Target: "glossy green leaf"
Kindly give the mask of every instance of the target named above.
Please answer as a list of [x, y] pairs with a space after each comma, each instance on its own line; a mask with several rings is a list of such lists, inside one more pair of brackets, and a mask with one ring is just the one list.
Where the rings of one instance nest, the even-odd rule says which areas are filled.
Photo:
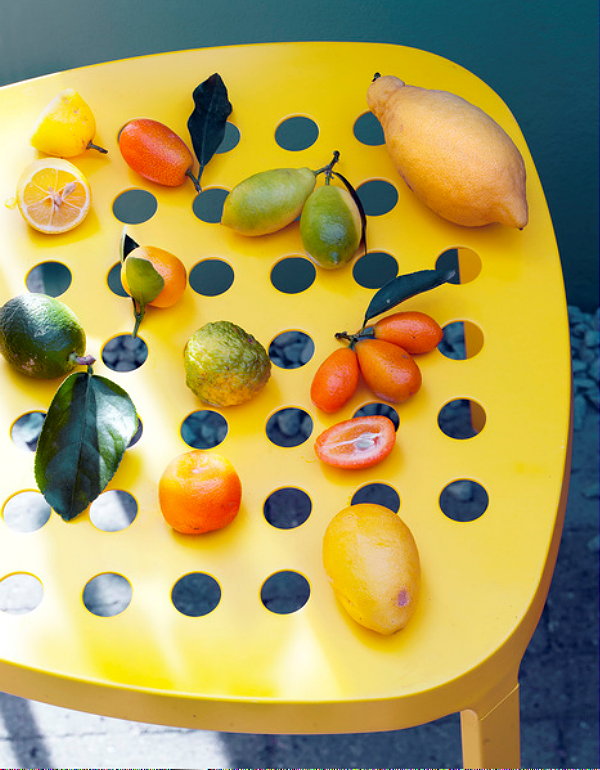
[[382, 286], [373, 296], [365, 313], [363, 325], [370, 319], [392, 308], [411, 297], [434, 288], [452, 280], [456, 274], [456, 270], [445, 270], [431, 269], [398, 276]]
[[138, 427], [138, 419], [135, 407], [127, 392], [108, 379], [93, 374], [89, 371], [73, 373], [66, 378], [57, 391], [48, 410], [39, 439], [35, 456], [35, 478], [41, 492], [50, 506], [65, 520], [70, 520], [80, 513], [104, 490], [116, 471], [128, 446]]
[[219, 147], [224, 137], [227, 119], [232, 111], [232, 106], [228, 98], [227, 89], [220, 75], [215, 73], [197, 86], [193, 92], [193, 98], [195, 107], [187, 123], [194, 150], [200, 166], [198, 176], [199, 180], [205, 167]]
[[139, 257], [128, 256], [125, 261], [125, 275], [130, 295], [143, 307], [157, 297], [164, 287], [164, 280], [149, 260]]
[[139, 245], [124, 229], [122, 235], [120, 245], [120, 254], [121, 262], [124, 262], [129, 253], [135, 249], [139, 247]]
[[366, 236], [367, 219], [362, 202], [356, 190], [346, 177], [336, 171], [332, 171], [332, 175], [335, 176], [341, 180], [347, 189], [354, 201], [360, 214], [361, 224], [361, 237], [359, 245], [359, 249], [362, 249], [362, 253], [366, 253], [367, 249]]

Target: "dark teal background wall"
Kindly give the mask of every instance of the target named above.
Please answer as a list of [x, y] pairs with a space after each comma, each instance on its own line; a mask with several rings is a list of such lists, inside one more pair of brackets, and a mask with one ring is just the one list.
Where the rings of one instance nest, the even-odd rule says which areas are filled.
[[303, 40], [350, 40], [401, 44], [431, 51], [466, 67], [496, 90], [513, 112], [527, 140], [543, 184], [553, 218], [564, 268], [568, 301], [589, 311], [598, 307], [598, 10], [596, 0], [470, 0], [454, 3], [437, 0], [212, 0], [0, 0], [0, 85], [85, 64], [156, 52], [239, 43]]

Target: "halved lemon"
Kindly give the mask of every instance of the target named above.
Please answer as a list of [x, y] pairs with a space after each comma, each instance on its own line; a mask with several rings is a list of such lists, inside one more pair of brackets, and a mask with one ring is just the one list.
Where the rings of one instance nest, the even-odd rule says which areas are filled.
[[72, 163], [64, 159], [48, 157], [33, 161], [24, 171], [17, 184], [17, 201], [20, 212], [29, 225], [38, 231], [49, 234], [63, 233], [74, 228], [84, 220], [90, 208], [91, 194], [89, 183], [81, 171]]

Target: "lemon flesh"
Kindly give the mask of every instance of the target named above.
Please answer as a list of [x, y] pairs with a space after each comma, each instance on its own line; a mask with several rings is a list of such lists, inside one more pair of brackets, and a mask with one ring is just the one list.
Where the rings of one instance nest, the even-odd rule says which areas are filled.
[[50, 379], [59, 377], [71, 371], [76, 365], [75, 356], [84, 356], [86, 341], [85, 333], [73, 311], [59, 300], [42, 294], [28, 293], [12, 298], [0, 308], [0, 351], [9, 363], [24, 375], [40, 379]]
[[17, 202], [20, 213], [31, 227], [46, 234], [58, 234], [66, 232], [74, 228], [82, 222], [88, 214], [91, 203], [91, 189], [84, 174], [71, 162], [61, 158], [42, 158], [34, 161], [27, 166], [18, 181], [17, 188]]
[[62, 91], [47, 105], [38, 118], [31, 139], [31, 143], [36, 149], [49, 155], [67, 158], [79, 155], [85, 151], [94, 137], [96, 129], [95, 118], [89, 106], [74, 89], [70, 88]]
[[345, 189], [332, 185], [324, 185], [313, 192], [305, 203], [300, 220], [300, 231], [304, 247], [310, 256], [323, 268], [333, 269], [343, 266], [354, 256], [360, 244], [362, 231], [360, 212], [350, 193]]
[[224, 203], [221, 223], [231, 229], [244, 235], [255, 236], [269, 234], [281, 229], [291, 223], [300, 215], [303, 205], [315, 186], [316, 178], [314, 172], [307, 168], [279, 168], [257, 173], [242, 181], [231, 190]]
[[265, 349], [255, 338], [240, 327], [228, 321], [210, 322], [199, 329], [189, 338], [184, 350], [184, 363], [187, 385], [202, 401], [214, 406], [229, 406], [238, 405], [251, 399], [263, 388], [270, 376], [271, 362]]

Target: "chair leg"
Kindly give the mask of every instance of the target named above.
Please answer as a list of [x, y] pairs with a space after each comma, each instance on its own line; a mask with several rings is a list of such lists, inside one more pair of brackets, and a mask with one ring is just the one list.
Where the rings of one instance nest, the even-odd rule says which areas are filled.
[[519, 687], [518, 682], [497, 704], [490, 709], [478, 711], [469, 709], [461, 712], [461, 728], [463, 759], [463, 767], [471, 770], [475, 768], [520, 768], [520, 725], [519, 702]]

